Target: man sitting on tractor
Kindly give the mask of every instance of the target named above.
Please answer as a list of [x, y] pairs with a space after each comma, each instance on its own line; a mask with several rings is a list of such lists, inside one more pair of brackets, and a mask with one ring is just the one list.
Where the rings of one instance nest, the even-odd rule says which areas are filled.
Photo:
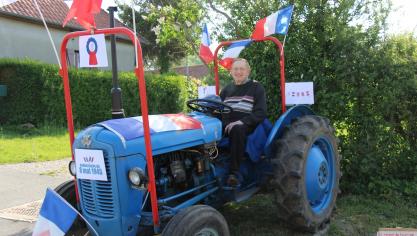
[[250, 69], [249, 63], [244, 58], [238, 58], [233, 61], [230, 73], [234, 80], [224, 88], [222, 90], [220, 94], [222, 101], [233, 108], [233, 112], [222, 115], [222, 120], [225, 134], [229, 137], [230, 156], [231, 156], [230, 174], [227, 181], [228, 186], [237, 187], [240, 183], [239, 176], [240, 160], [244, 157], [246, 144], [247, 136], [253, 132], [259, 123], [260, 124], [266, 117], [266, 100], [265, 91], [263, 87], [259, 82], [249, 79]]

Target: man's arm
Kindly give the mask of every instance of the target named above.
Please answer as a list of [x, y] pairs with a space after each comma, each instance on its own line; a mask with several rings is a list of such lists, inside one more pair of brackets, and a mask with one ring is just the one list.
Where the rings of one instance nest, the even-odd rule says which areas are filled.
[[262, 85], [258, 83], [254, 94], [254, 101], [253, 112], [249, 115], [241, 119], [241, 121], [245, 124], [249, 126], [255, 126], [262, 122], [266, 117], [267, 116], [267, 112], [266, 99], [265, 90]]

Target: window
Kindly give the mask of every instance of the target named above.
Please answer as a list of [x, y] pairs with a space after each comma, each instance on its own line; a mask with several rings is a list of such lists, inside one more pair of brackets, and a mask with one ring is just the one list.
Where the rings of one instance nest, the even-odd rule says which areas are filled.
[[80, 66], [80, 57], [79, 52], [78, 50], [74, 50], [74, 59], [73, 57], [74, 63], [74, 67], [79, 68]]
[[79, 68], [80, 64], [80, 61], [79, 50], [73, 50], [67, 49], [67, 62], [70, 67], [72, 67]]

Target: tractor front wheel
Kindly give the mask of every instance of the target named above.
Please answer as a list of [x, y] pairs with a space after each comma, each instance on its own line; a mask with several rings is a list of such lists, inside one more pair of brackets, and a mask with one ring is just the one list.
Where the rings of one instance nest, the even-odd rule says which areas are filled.
[[205, 205], [197, 205], [186, 208], [174, 216], [168, 223], [161, 234], [164, 236], [228, 236], [230, 235], [227, 223], [223, 216], [215, 209], [209, 206]]
[[[69, 180], [57, 186], [54, 190], [63, 198], [73, 207], [78, 210], [77, 207], [75, 188], [75, 185], [74, 180]], [[81, 216], [77, 216], [77, 218], [67, 234], [70, 235], [85, 235], [85, 234], [88, 230], [86, 225], [84, 221], [79, 217]]]
[[340, 158], [338, 153], [337, 140], [334, 134], [334, 130], [329, 123], [328, 119], [319, 116], [307, 115], [295, 119], [284, 131], [282, 138], [276, 141], [275, 152], [275, 156], [272, 160], [274, 168], [274, 178], [272, 182], [274, 189], [275, 202], [278, 208], [278, 216], [287, 222], [296, 229], [306, 231], [314, 232], [327, 230], [329, 225], [331, 215], [336, 203], [336, 199], [339, 192], [340, 166]]
[[72, 206], [76, 209], [77, 209], [76, 196], [75, 189], [75, 185], [74, 180], [68, 180], [61, 184], [57, 187], [54, 190]]

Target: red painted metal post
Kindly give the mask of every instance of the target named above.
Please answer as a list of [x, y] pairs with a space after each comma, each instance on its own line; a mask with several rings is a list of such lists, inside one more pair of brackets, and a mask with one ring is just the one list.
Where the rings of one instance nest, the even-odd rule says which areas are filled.
[[[252, 40], [255, 42], [271, 41], [275, 43], [277, 47], [277, 50], [280, 56], [279, 62], [280, 68], [280, 83], [281, 101], [282, 113], [286, 112], [285, 98], [285, 67], [284, 54], [283, 47], [280, 41], [277, 39], [273, 37], [265, 37], [265, 38], [257, 40]], [[227, 46], [233, 43], [242, 40], [236, 40], [232, 41], [229, 41], [221, 42], [217, 47], [214, 53], [214, 72], [215, 78], [216, 94], [219, 95], [219, 85], [218, 64], [218, 52], [222, 47]]]
[[[146, 91], [146, 86], [144, 77], [142, 53], [140, 42], [137, 39], [137, 50], [138, 64], [134, 71], [138, 79], [138, 83], [143, 122], [146, 156], [149, 180], [148, 189], [150, 193], [154, 227], [155, 232], [158, 232], [160, 227], [157, 198], [156, 191], [154, 170], [151, 144], [147, 102]], [[74, 140], [74, 131], [71, 99], [66, 56], [66, 48], [69, 39], [92, 34], [123, 34], [129, 37], [134, 44], [135, 37], [133, 32], [127, 28], [117, 27], [116, 28], [104, 29], [98, 29], [93, 32], [89, 31], [79, 31], [70, 33], [64, 36], [64, 38], [61, 44], [61, 53], [62, 69], [60, 70], [60, 74], [63, 79], [66, 106], [68, 130], [70, 135], [70, 140], [72, 156], [74, 160], [73, 147], [72, 147]], [[77, 193], [77, 203], [79, 200], [78, 191]]]
[[219, 88], [220, 84], [219, 83], [218, 66], [218, 52], [222, 47], [227, 46], [234, 42], [235, 41], [227, 41], [225, 42], [221, 42], [216, 49], [214, 55], [214, 65], [215, 83], [216, 95], [219, 95]]
[[[158, 232], [160, 223], [159, 222], [158, 206], [157, 203], [156, 186], [154, 172], [154, 168], [153, 161], [151, 144], [150, 139], [150, 129], [149, 125], [148, 112], [147, 101], [143, 99], [140, 99], [142, 111], [143, 124], [145, 141], [146, 153], [147, 164], [149, 181], [148, 188], [149, 193], [150, 191], [151, 200], [151, 204], [155, 231]], [[135, 73], [138, 79], [140, 97], [146, 97], [146, 90], [144, 77], [143, 66], [140, 68], [136, 68]], [[138, 60], [138, 64], [142, 65], [142, 60]]]
[[285, 101], [286, 97], [285, 92], [285, 69], [284, 52], [282, 44], [279, 40], [273, 37], [266, 37], [263, 39], [260, 40], [263, 41], [268, 40], [274, 42], [277, 47], [277, 52], [279, 53], [280, 57], [279, 61], [280, 65], [280, 81], [281, 99], [282, 113], [286, 112], [286, 106]]
[[[218, 67], [217, 58], [216, 56], [214, 59], [214, 69], [215, 85], [215, 89], [216, 95], [219, 95], [219, 91], [220, 87], [219, 82]], [[217, 53], [217, 50], [216, 51]]]
[[[74, 161], [73, 145], [74, 139], [74, 127], [73, 123], [72, 106], [69, 81], [68, 77], [67, 58], [65, 54], [66, 54], [66, 46], [69, 39], [64, 39], [61, 45], [61, 59], [62, 67], [59, 72], [60, 76], [63, 78], [64, 94], [65, 105], [66, 109], [67, 121], [67, 128], [69, 133], [70, 139], [71, 156], [73, 161]], [[79, 196], [76, 177], [74, 175], [74, 181], [76, 200], [77, 205], [78, 207], [80, 201]]]

